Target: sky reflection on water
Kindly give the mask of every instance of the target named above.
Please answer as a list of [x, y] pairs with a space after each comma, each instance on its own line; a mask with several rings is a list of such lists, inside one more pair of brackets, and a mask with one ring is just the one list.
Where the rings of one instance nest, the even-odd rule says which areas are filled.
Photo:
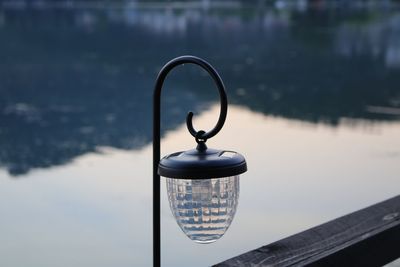
[[[207, 266], [398, 194], [400, 166], [400, 66], [400, 14], [397, 7], [362, 8], [358, 7], [310, 8], [280, 5], [271, 7], [236, 8], [142, 8], [131, 6], [124, 8], [0, 8], [0, 215], [0, 266], [151, 266], [151, 99], [153, 83], [157, 72], [166, 61], [180, 54], [196, 54], [209, 60], [220, 72], [227, 86], [230, 105], [226, 125], [219, 135], [209, 141], [209, 146], [239, 151], [246, 156], [250, 170], [241, 177], [238, 211], [230, 228], [221, 240], [206, 246], [195, 244], [182, 233], [170, 211], [163, 181], [162, 212], [163, 266]], [[194, 141], [183, 125], [186, 111], [195, 110], [194, 124], [197, 129], [210, 129], [218, 118], [217, 94], [211, 84], [197, 69], [186, 66], [173, 73], [167, 82], [163, 97], [162, 155], [194, 147]]]

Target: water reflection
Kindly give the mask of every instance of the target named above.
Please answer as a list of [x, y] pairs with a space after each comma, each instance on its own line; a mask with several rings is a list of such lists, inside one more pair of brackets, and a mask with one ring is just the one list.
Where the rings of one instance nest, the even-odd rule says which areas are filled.
[[[162, 186], [162, 232], [163, 266], [192, 267], [208, 266], [355, 210], [393, 196], [399, 193], [400, 122], [382, 123], [353, 128], [346, 124], [340, 127], [276, 118], [252, 112], [245, 108], [232, 105], [228, 115], [227, 124], [219, 134], [208, 141], [214, 147], [229, 147], [245, 154], [250, 170], [241, 177], [240, 200], [235, 218], [226, 234], [217, 242], [205, 246], [194, 243], [182, 233], [170, 211], [164, 178]], [[0, 170], [0, 232], [3, 240], [0, 244], [0, 264], [6, 266], [151, 266], [151, 168], [152, 148], [150, 144], [139, 150], [129, 151], [111, 148], [101, 148], [102, 154], [88, 153], [76, 158], [70, 164], [32, 171], [27, 175], [29, 179], [14, 180], [5, 170]], [[176, 130], [167, 132], [163, 140], [163, 155], [193, 147], [195, 141], [187, 132], [186, 125], [181, 125]], [[197, 117], [196, 125], [205, 125], [214, 120], [219, 113], [219, 106], [215, 105]]]
[[339, 55], [347, 57], [357, 57], [365, 55], [368, 55], [374, 59], [383, 59], [386, 68], [391, 69], [396, 69], [400, 68], [400, 14], [395, 14], [381, 21], [376, 20], [367, 16], [344, 23], [337, 31], [334, 45]]
[[[161, 65], [173, 56], [184, 54], [195, 54], [208, 59], [219, 69], [227, 85], [231, 102], [264, 114], [315, 123], [325, 123], [334, 126], [356, 122], [395, 121], [399, 119], [400, 107], [399, 14], [397, 7], [377, 6], [371, 8], [351, 5], [309, 7], [304, 2], [277, 1], [272, 7], [261, 4], [243, 7], [239, 2], [230, 2], [224, 7], [215, 8], [205, 2], [199, 4], [167, 5], [167, 8], [130, 2], [126, 5], [113, 6], [89, 4], [69, 5], [53, 3], [53, 6], [27, 4], [22, 6], [4, 5], [0, 12], [0, 81], [0, 165], [14, 176], [25, 174], [32, 168], [44, 168], [67, 163], [79, 155], [97, 151], [97, 147], [106, 146], [125, 149], [140, 149], [151, 142], [151, 100], [153, 81]], [[164, 95], [164, 133], [181, 125], [188, 110], [201, 111], [216, 99], [211, 82], [200, 75], [197, 69], [185, 66], [171, 79]]]

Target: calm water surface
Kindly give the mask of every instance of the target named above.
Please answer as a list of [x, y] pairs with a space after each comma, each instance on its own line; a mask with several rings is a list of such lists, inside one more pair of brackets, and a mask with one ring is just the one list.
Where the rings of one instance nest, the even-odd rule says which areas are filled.
[[[239, 151], [247, 157], [249, 171], [242, 175], [238, 211], [226, 235], [214, 244], [196, 245], [182, 233], [169, 210], [164, 180], [162, 186], [162, 261], [164, 266], [207, 266], [372, 204], [400, 194], [400, 12], [397, 6], [306, 6], [298, 4], [277, 5], [244, 7], [235, 2], [224, 8], [206, 5], [165, 7], [131, 4], [112, 6], [2, 5], [0, 9], [0, 244], [0, 266], [151, 266], [151, 99], [153, 83], [160, 67], [175, 55], [192, 54], [206, 58], [219, 70], [227, 86], [230, 107], [226, 124], [218, 136], [208, 141], [209, 146]], [[163, 94], [163, 127], [162, 154], [192, 148], [195, 144], [184, 124], [186, 111], [195, 110], [195, 128], [210, 129], [218, 118], [218, 96], [209, 79], [195, 67], [183, 66], [170, 75]]]

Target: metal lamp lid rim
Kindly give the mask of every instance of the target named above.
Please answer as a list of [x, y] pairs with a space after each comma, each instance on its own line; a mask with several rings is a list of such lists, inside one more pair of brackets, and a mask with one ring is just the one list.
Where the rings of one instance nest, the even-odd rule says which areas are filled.
[[166, 156], [160, 160], [158, 167], [158, 174], [164, 177], [180, 179], [204, 179], [219, 178], [238, 175], [247, 171], [247, 166], [245, 158], [240, 154], [236, 152], [228, 150], [207, 149], [205, 150], [192, 149], [192, 150], [177, 152]]

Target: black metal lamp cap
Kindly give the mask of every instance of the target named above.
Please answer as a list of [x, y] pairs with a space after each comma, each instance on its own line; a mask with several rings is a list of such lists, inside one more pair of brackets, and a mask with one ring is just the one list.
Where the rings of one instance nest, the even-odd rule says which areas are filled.
[[158, 174], [163, 177], [182, 179], [205, 179], [218, 178], [238, 175], [247, 171], [247, 166], [245, 158], [240, 154], [236, 152], [227, 150], [208, 149], [207, 147], [200, 149], [199, 148], [186, 151], [177, 152], [166, 156], [162, 158], [158, 166]]

